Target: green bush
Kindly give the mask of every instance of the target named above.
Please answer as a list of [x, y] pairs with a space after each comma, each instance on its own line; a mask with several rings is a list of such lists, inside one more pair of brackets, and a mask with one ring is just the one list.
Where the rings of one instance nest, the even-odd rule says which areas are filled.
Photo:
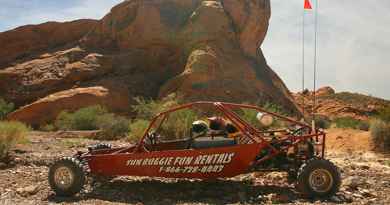
[[97, 119], [97, 125], [102, 132], [102, 134], [99, 138], [103, 140], [112, 140], [120, 138], [126, 137], [128, 133], [130, 130], [130, 120], [127, 119], [123, 117], [117, 116], [113, 114], [109, 113], [103, 115]]
[[[105, 140], [112, 140], [120, 138], [125, 137], [129, 131], [130, 120], [123, 117], [117, 116], [111, 113], [108, 113], [106, 109], [99, 105], [83, 108], [82, 108], [73, 113], [65, 112], [60, 113], [55, 123], [55, 127], [61, 130], [101, 130], [102, 134], [98, 136], [98, 139]], [[43, 129], [51, 129], [53, 128], [49, 125], [43, 127]]]
[[197, 114], [193, 110], [185, 109], [187, 110], [183, 110], [172, 113], [169, 115], [165, 122], [163, 122], [161, 129], [161, 134], [167, 139], [180, 139], [186, 136], [189, 136], [189, 132], [191, 128], [193, 122], [199, 119]]
[[133, 99], [136, 101], [136, 105], [134, 105], [132, 106], [132, 110], [136, 113], [136, 117], [139, 119], [143, 119], [148, 120], [152, 119], [155, 115], [162, 111], [163, 103], [159, 101], [147, 100], [143, 98], [139, 97], [137, 97]]
[[132, 110], [136, 113], [136, 118], [139, 119], [150, 120], [154, 117], [159, 113], [164, 111], [175, 106], [179, 105], [178, 101], [175, 99], [175, 95], [171, 95], [162, 100], [154, 100], [150, 99], [148, 100], [141, 97], [137, 97], [133, 99], [136, 101], [136, 104], [132, 106]]
[[261, 129], [263, 128], [257, 119], [257, 117], [258, 111], [251, 109], [242, 109], [242, 112], [238, 112], [240, 115], [240, 117], [251, 125], [259, 129]]
[[0, 120], [4, 119], [7, 115], [8, 114], [14, 110], [14, 104], [12, 103], [8, 103], [1, 98], [0, 99]]
[[326, 116], [318, 115], [315, 118], [315, 122], [316, 128], [326, 129], [330, 128], [331, 124], [331, 121]]
[[145, 131], [148, 127], [150, 123], [149, 122], [149, 121], [141, 119], [139, 119], [132, 122], [129, 127], [130, 130], [127, 138], [128, 140], [129, 141], [134, 142], [138, 141], [141, 137], [143, 137]]
[[361, 121], [361, 123], [360, 123], [358, 128], [359, 130], [368, 131], [370, 130], [370, 123], [366, 121]]
[[23, 123], [17, 122], [0, 122], [0, 161], [5, 159], [8, 155], [10, 149], [16, 144], [24, 141], [26, 135], [29, 130]]
[[388, 106], [380, 110], [379, 111], [378, 118], [385, 122], [386, 122], [390, 123], [390, 106]]
[[66, 111], [61, 112], [57, 119], [55, 123], [56, 127], [61, 130], [97, 130], [99, 129], [98, 120], [103, 115], [107, 114], [107, 110], [101, 106], [99, 105], [95, 105], [97, 106], [93, 106], [79, 109], [79, 110], [73, 113], [70, 113]]
[[287, 116], [289, 115], [287, 111], [281, 106], [270, 102], [266, 102], [263, 106], [264, 109], [268, 111], [282, 115]]
[[[283, 126], [283, 121], [278, 118], [274, 118], [274, 120], [273, 124], [269, 127], [265, 127], [258, 121], [257, 117], [258, 111], [253, 109], [243, 109], [236, 111], [240, 116], [243, 119], [251, 125], [261, 130], [272, 128], [277, 128]], [[287, 116], [286, 111], [280, 106], [279, 105], [268, 102], [261, 106], [259, 107], [261, 107], [267, 111], [268, 111], [279, 114], [285, 116]]]
[[338, 118], [334, 119], [333, 123], [335, 124], [337, 128], [348, 128], [364, 130], [368, 131], [369, 125], [367, 122], [360, 120], [355, 119], [351, 117], [340, 117], [342, 118]]
[[390, 124], [385, 122], [381, 120], [373, 120], [370, 127], [371, 135], [376, 146], [377, 147], [386, 151], [390, 151]]
[[[132, 106], [133, 110], [136, 114], [136, 118], [139, 119], [135, 121], [130, 125], [131, 134], [130, 138], [132, 139], [139, 136], [144, 134], [142, 129], [146, 129], [149, 124], [149, 120], [159, 113], [180, 104], [175, 98], [175, 96], [169, 96], [163, 100], [159, 101], [150, 100], [146, 100], [142, 98], [135, 98], [137, 105]], [[163, 123], [159, 131], [159, 133], [165, 137], [165, 139], [176, 139], [181, 138], [189, 134], [188, 131], [190, 130], [192, 123], [198, 119], [195, 111], [186, 109], [171, 113], [166, 119]], [[139, 128], [136, 126], [140, 126]]]
[[48, 132], [56, 131], [57, 127], [56, 129], [55, 125], [51, 124], [47, 124], [40, 126], [39, 130], [41, 131]]

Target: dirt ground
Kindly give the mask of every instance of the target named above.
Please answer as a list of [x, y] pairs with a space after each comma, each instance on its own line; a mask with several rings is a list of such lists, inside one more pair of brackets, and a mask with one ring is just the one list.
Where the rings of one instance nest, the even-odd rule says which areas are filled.
[[[97, 141], [87, 139], [67, 138], [56, 138], [54, 133], [31, 133], [29, 137], [30, 143], [23, 145], [18, 145], [12, 152], [16, 162], [8, 168], [3, 164], [0, 170], [0, 205], [21, 204], [25, 205], [34, 204], [138, 204], [276, 204], [280, 203], [301, 204], [338, 204], [342, 203], [357, 204], [390, 204], [390, 157], [373, 152], [369, 132], [350, 130], [330, 129], [327, 143], [328, 151], [326, 156], [339, 166], [342, 170], [343, 184], [339, 193], [333, 198], [323, 201], [315, 201], [304, 198], [295, 192], [293, 186], [287, 184], [286, 175], [282, 173], [258, 173], [243, 175], [229, 179], [221, 179], [213, 181], [181, 180], [173, 180], [131, 177], [123, 178], [117, 178], [104, 184], [89, 185], [81, 194], [71, 198], [64, 198], [56, 197], [49, 187], [47, 180], [48, 165], [55, 159], [62, 156], [70, 156], [78, 150], [82, 150], [92, 143], [96, 145]], [[124, 143], [119, 141], [112, 144], [119, 145]]]

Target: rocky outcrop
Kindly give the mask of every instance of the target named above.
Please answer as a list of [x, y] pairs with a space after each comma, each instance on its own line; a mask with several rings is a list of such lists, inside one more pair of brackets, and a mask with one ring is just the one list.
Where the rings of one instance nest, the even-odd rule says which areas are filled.
[[71, 49], [50, 54], [46, 54], [41, 56], [37, 59], [0, 70], [0, 94], [8, 100], [20, 105], [27, 103], [46, 96], [55, 92], [72, 88], [81, 82], [97, 78], [112, 71], [112, 64], [111, 59], [97, 53], [88, 53], [84, 50], [77, 47]]
[[324, 87], [323, 87], [317, 90], [316, 95], [319, 96], [324, 96], [331, 95], [335, 94], [335, 90], [331, 87], [328, 86]]
[[19, 120], [34, 126], [44, 125], [50, 123], [55, 120], [58, 114], [65, 110], [70, 111], [74, 111], [82, 107], [86, 107], [96, 105], [98, 104], [111, 109], [112, 112], [123, 113], [127, 111], [130, 102], [127, 90], [119, 87], [98, 87], [89, 87], [87, 88], [80, 88], [67, 90], [50, 95], [26, 106], [22, 107], [8, 116], [9, 120]]
[[128, 0], [114, 7], [111, 12], [89, 29], [70, 50], [58, 49], [38, 57], [30, 56], [33, 60], [26, 60], [15, 65], [2, 68], [0, 75], [0, 90], [5, 98], [20, 105], [32, 103], [40, 98], [55, 92], [72, 88], [98, 86], [103, 82], [115, 82], [122, 87], [126, 87], [130, 97], [139, 96], [161, 98], [173, 93], [184, 101], [207, 100], [238, 102], [262, 102], [271, 101], [279, 104], [294, 113], [300, 114], [288, 90], [280, 78], [268, 66], [260, 48], [267, 32], [270, 15], [270, 0], [248, 0], [244, 1], [228, 0]]
[[[328, 86], [320, 88], [316, 92], [316, 96], [315, 113], [321, 116], [325, 116], [331, 119], [342, 118], [347, 117], [356, 119], [361, 120], [369, 120], [372, 116], [377, 114], [382, 109], [390, 105], [390, 101], [385, 100], [373, 97], [360, 94], [345, 92], [338, 92], [336, 93], [334, 89]], [[314, 93], [309, 91], [306, 92], [293, 94], [297, 103], [300, 108], [305, 107], [305, 114], [313, 113], [314, 99]]]
[[38, 25], [30, 25], [24, 26], [8, 31], [0, 33], [0, 43], [1, 47], [0, 52], [0, 70], [13, 64], [36, 58], [38, 56], [46, 52], [50, 52], [54, 50], [57, 50], [63, 47], [74, 45], [96, 25], [98, 21], [96, 20], [76, 20], [78, 21], [66, 22], [67, 23], [49, 22]]

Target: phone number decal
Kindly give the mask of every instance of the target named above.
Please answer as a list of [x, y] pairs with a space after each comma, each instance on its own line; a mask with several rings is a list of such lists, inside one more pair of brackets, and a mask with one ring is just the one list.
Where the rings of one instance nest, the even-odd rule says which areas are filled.
[[210, 165], [208, 166], [196, 166], [178, 167], [160, 167], [160, 168], [159, 172], [162, 173], [217, 173], [222, 172], [225, 166], [223, 165]]
[[236, 153], [221, 153], [219, 154], [212, 154], [195, 156], [179, 157], [158, 157], [154, 158], [132, 159], [126, 161], [126, 166], [130, 167], [155, 166], [159, 166], [159, 173], [217, 173], [222, 172], [226, 165], [231, 163]]

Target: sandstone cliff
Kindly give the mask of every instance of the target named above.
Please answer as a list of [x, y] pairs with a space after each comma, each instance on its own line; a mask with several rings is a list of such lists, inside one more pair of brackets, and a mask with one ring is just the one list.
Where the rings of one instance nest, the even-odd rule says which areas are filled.
[[[49, 95], [70, 89], [94, 87], [98, 86], [106, 88], [110, 92], [116, 93], [116, 88], [123, 88], [129, 102], [135, 95], [154, 98], [163, 97], [174, 92], [184, 101], [209, 100], [236, 102], [262, 102], [271, 101], [279, 104], [295, 113], [299, 113], [290, 93], [282, 81], [267, 64], [260, 47], [266, 35], [271, 11], [270, 0], [247, 0], [243, 1], [231, 0], [128, 0], [116, 6], [100, 21], [84, 20], [66, 23], [49, 23], [33, 26], [22, 27], [8, 32], [0, 33], [0, 41], [3, 46], [0, 51], [0, 95], [7, 100], [14, 102], [19, 106], [31, 104], [18, 110], [19, 116], [25, 108], [39, 104], [34, 102]], [[124, 110], [123, 103], [108, 105], [113, 110]], [[60, 103], [54, 107], [49, 106], [45, 109], [65, 109]], [[78, 109], [84, 103], [74, 103], [74, 106], [67, 109]], [[26, 109], [25, 112], [31, 112], [36, 109]], [[38, 122], [39, 116], [35, 115]]]

